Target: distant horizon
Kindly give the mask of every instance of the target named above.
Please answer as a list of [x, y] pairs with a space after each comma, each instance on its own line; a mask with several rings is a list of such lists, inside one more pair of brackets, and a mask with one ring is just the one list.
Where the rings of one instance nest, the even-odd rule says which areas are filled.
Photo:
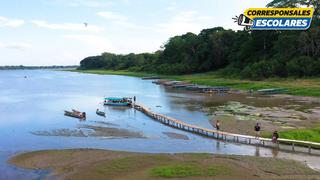
[[7, 67], [21, 67], [30, 68], [45, 67], [78, 67], [81, 65], [0, 65], [0, 68]]

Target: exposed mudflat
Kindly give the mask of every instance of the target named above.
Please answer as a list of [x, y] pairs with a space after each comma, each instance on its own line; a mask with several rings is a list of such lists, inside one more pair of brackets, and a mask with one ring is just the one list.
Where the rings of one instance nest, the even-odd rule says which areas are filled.
[[284, 179], [320, 179], [320, 173], [309, 168], [303, 164], [295, 161], [275, 158], [266, 158], [245, 156], [198, 154], [151, 154], [139, 153], [119, 152], [103, 150], [81, 149], [76, 150], [59, 150], [39, 151], [17, 155], [9, 160], [10, 163], [19, 167], [30, 169], [50, 169], [52, 173], [48, 176], [60, 179], [148, 179], [176, 178], [191, 179]]
[[164, 132], [162, 133], [173, 139], [190, 140], [189, 139], [189, 137], [185, 135], [171, 132]]
[[[293, 103], [288, 100], [288, 103], [284, 104], [260, 105], [250, 105], [250, 103], [235, 101], [229, 101], [220, 105], [209, 105], [201, 110], [205, 112], [212, 117], [210, 121], [213, 126], [215, 124], [216, 120], [220, 120], [222, 130], [235, 133], [254, 135], [254, 125], [259, 122], [262, 126], [262, 131], [267, 132], [272, 132], [276, 130], [287, 130], [299, 128], [312, 128], [319, 125], [320, 111], [320, 105], [317, 103], [308, 103], [304, 102], [298, 103]], [[270, 96], [270, 101], [276, 97]], [[282, 97], [284, 102], [287, 97]], [[253, 97], [251, 101], [255, 101], [255, 97]], [[295, 97], [295, 102], [297, 99]], [[303, 97], [300, 98], [304, 99]]]
[[40, 136], [54, 136], [75, 137], [106, 137], [125, 138], [144, 138], [143, 134], [140, 132], [136, 132], [125, 129], [111, 127], [107, 127], [92, 125], [80, 125], [79, 124], [78, 129], [56, 129], [48, 131], [37, 131], [31, 132], [32, 134]]

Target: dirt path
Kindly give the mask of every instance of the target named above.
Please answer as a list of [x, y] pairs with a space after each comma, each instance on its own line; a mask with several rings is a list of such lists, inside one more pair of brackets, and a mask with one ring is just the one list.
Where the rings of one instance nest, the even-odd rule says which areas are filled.
[[103, 150], [80, 149], [76, 150], [59, 150], [39, 151], [18, 155], [9, 160], [10, 163], [22, 168], [35, 169], [52, 169], [50, 176], [54, 176], [60, 179], [148, 179], [161, 179], [165, 178], [176, 179], [180, 178], [187, 179], [275, 179], [320, 179], [320, 173], [309, 168], [302, 164], [295, 161], [280, 159], [243, 156], [226, 156], [203, 154], [146, 154], [138, 153], [118, 152]]

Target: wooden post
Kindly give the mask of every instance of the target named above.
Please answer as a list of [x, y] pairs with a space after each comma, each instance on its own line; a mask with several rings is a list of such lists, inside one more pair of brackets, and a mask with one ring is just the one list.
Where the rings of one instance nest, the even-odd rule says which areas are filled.
[[251, 144], [251, 139], [249, 137], [249, 144]]
[[309, 146], [308, 149], [308, 153], [311, 154], [311, 146]]

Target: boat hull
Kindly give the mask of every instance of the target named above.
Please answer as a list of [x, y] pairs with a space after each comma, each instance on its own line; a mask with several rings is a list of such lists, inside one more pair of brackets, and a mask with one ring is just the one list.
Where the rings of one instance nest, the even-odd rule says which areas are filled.
[[104, 112], [96, 112], [97, 115], [105, 117], [106, 116]]
[[65, 111], [64, 115], [67, 116], [80, 119], [84, 119], [86, 118], [82, 116], [73, 112], [67, 111]]
[[128, 102], [119, 103], [107, 102], [105, 103], [104, 104], [104, 105], [109, 106], [129, 106], [132, 104]]

